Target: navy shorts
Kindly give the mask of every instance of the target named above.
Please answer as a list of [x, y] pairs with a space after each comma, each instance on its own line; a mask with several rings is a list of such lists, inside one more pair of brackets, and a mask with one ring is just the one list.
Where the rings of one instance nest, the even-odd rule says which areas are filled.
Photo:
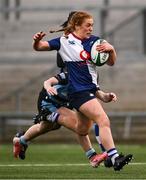
[[88, 101], [93, 99], [97, 97], [95, 96], [96, 90], [85, 90], [87, 91], [82, 91], [69, 95], [69, 100], [71, 107], [72, 107], [79, 111], [80, 106], [87, 102]]

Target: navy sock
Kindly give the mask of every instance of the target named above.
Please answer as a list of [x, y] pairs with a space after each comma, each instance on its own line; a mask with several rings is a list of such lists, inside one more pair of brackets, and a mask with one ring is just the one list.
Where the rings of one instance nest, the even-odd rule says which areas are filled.
[[97, 124], [96, 125], [95, 123], [94, 128], [96, 139], [102, 152], [105, 152], [106, 151], [100, 140], [99, 133], [99, 128]]

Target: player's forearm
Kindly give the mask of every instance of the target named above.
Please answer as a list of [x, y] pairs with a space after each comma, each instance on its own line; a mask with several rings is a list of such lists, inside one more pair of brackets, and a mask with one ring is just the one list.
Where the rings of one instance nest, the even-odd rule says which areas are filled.
[[96, 92], [96, 97], [102, 101], [104, 101], [105, 93], [103, 91], [99, 90], [97, 91]]
[[109, 58], [107, 62], [107, 63], [109, 66], [113, 66], [115, 64], [117, 56], [116, 53], [115, 49], [113, 48], [109, 53]]
[[33, 49], [37, 51], [44, 51], [49, 50], [48, 42], [46, 41], [35, 41], [34, 39], [33, 44]]
[[54, 85], [58, 84], [58, 80], [54, 77], [50, 78], [48, 80], [44, 81], [44, 87], [47, 91], [48, 87], [52, 87]]
[[43, 37], [47, 34], [42, 31], [37, 33], [33, 36], [33, 46], [34, 50], [39, 51], [43, 51], [50, 50], [50, 47], [48, 42], [46, 41], [42, 41]]

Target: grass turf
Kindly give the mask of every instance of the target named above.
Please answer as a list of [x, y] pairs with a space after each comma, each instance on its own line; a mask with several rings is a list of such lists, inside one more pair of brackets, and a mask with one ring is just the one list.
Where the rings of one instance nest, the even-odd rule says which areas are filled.
[[146, 179], [146, 146], [134, 145], [123, 145], [117, 146], [120, 153], [121, 152], [126, 153], [131, 152], [134, 156], [134, 160], [129, 165], [124, 167], [122, 171], [116, 172], [111, 168], [106, 168], [102, 165], [97, 168], [93, 168], [89, 165], [88, 161], [79, 145], [75, 145], [69, 144], [68, 145], [62, 144], [49, 145], [39, 144], [31, 144], [28, 149], [26, 158], [25, 160], [21, 160], [13, 158], [12, 151], [12, 145], [1, 145], [0, 152], [0, 179]]

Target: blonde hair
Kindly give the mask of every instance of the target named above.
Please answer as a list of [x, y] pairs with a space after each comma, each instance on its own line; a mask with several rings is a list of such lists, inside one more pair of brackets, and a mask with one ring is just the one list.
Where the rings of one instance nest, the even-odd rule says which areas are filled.
[[52, 33], [57, 32], [64, 31], [64, 34], [67, 35], [75, 30], [75, 26], [79, 26], [83, 24], [81, 23], [83, 23], [85, 19], [93, 18], [92, 15], [89, 14], [89, 13], [82, 11], [74, 11], [73, 13], [71, 12], [69, 16], [67, 21], [66, 22], [66, 26], [65, 26], [62, 28], [57, 30], [53, 30], [49, 32]]

